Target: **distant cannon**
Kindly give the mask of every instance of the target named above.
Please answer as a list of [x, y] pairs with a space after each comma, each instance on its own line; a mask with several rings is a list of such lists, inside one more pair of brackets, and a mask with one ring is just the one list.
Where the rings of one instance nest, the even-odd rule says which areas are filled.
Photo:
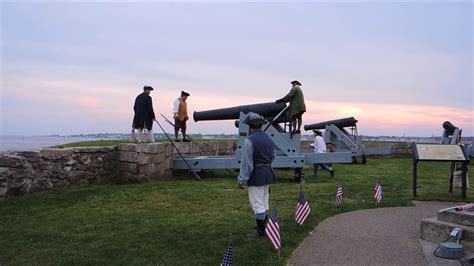
[[264, 117], [268, 119], [277, 115], [286, 107], [286, 103], [267, 102], [269, 103], [263, 103], [247, 105], [225, 108], [203, 111], [199, 112], [195, 111], [193, 114], [193, 118], [195, 122], [201, 121], [238, 119], [241, 112], [245, 114], [251, 112], [257, 113]]
[[310, 130], [325, 129], [327, 125], [331, 125], [331, 124], [339, 128], [350, 127], [355, 127], [358, 120], [357, 120], [353, 117], [349, 117], [345, 118], [327, 121], [313, 124], [305, 125], [304, 128], [306, 131]]
[[441, 144], [459, 144], [459, 143], [461, 139], [462, 130], [455, 126], [449, 121], [445, 121], [442, 125], [444, 129], [441, 140]]
[[[348, 117], [346, 118], [338, 119], [317, 123], [305, 125], [304, 128], [306, 131], [324, 129], [324, 139], [326, 143], [331, 142], [335, 146], [337, 150], [349, 150], [353, 157], [353, 161], [356, 162], [356, 156], [362, 156], [362, 163], [366, 163], [366, 155], [373, 154], [391, 154], [391, 149], [387, 147], [373, 147], [367, 148], [362, 144], [362, 140], [357, 131], [357, 120], [353, 117]], [[345, 128], [350, 127], [351, 132], [348, 132]]]

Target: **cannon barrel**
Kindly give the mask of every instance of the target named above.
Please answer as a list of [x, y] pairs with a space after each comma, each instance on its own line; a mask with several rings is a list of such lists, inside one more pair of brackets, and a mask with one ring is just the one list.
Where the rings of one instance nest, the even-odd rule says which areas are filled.
[[326, 125], [334, 124], [336, 127], [341, 128], [353, 126], [355, 126], [358, 121], [353, 117], [349, 117], [345, 118], [327, 121], [313, 124], [305, 125], [304, 128], [306, 131], [310, 130], [321, 129], [325, 129]]
[[446, 131], [449, 135], [453, 134], [455, 129], [457, 129], [457, 127], [453, 125], [450, 121], [445, 121], [442, 126], [443, 126], [443, 127]]
[[193, 114], [193, 118], [195, 122], [201, 121], [212, 120], [221, 120], [238, 119], [240, 112], [248, 113], [249, 112], [254, 112], [259, 114], [266, 118], [274, 117], [286, 107], [286, 103], [280, 103], [270, 102], [268, 103], [262, 103], [249, 105], [245, 105], [226, 108], [218, 109], [203, 111], [195, 111]]

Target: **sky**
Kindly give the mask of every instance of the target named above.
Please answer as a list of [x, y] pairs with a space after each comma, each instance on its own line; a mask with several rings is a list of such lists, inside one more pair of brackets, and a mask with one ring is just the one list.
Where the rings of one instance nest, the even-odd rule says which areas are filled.
[[[155, 113], [171, 117], [172, 104], [182, 90], [189, 92], [188, 105], [190, 116], [195, 111], [274, 101], [284, 96], [291, 89], [290, 81], [299, 80], [302, 84], [307, 110], [303, 117], [304, 125], [352, 116], [358, 120], [358, 133], [363, 135], [418, 136], [439, 136], [443, 133], [442, 123], [447, 120], [462, 129], [464, 136], [474, 136], [473, 39], [473, 5], [472, 1], [420, 2], [275, 2], [269, 3], [239, 2], [22, 2], [0, 2], [1, 15], [0, 94], [0, 135], [36, 135], [114, 132], [127, 133], [131, 128], [134, 100], [146, 84], [154, 87], [152, 94]], [[190, 119], [187, 133], [237, 133], [232, 121], [205, 121], [196, 123]]]

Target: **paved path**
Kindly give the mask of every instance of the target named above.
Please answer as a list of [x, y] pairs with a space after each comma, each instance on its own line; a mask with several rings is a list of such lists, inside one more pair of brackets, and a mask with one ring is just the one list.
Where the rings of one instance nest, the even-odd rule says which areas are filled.
[[453, 203], [433, 202], [414, 202], [415, 207], [400, 207], [363, 210], [340, 214], [330, 218], [320, 223], [295, 251], [293, 255], [288, 261], [288, 265], [420, 265], [427, 264], [418, 240], [420, 233], [419, 225], [421, 219], [437, 216], [436, 212], [440, 209], [453, 206]]

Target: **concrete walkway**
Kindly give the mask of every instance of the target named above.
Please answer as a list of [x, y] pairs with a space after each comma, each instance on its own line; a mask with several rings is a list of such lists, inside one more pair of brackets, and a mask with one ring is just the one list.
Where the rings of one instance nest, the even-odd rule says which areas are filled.
[[454, 203], [432, 202], [414, 202], [415, 207], [400, 207], [363, 210], [340, 214], [330, 218], [320, 223], [295, 251], [293, 255], [288, 261], [288, 265], [420, 265], [427, 265], [423, 251], [419, 243], [420, 227], [420, 220], [425, 218], [434, 217], [439, 209], [454, 206]]

